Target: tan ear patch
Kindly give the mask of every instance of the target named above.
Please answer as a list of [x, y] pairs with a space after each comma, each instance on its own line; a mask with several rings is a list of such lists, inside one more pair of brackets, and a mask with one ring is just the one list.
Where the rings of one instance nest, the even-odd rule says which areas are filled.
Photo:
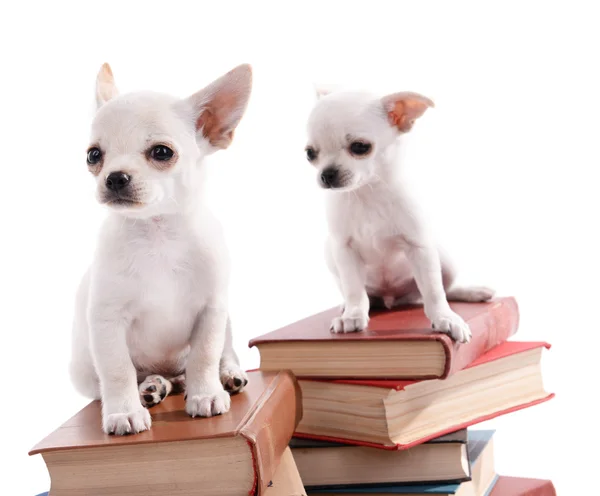
[[221, 124], [222, 120], [218, 116], [220, 108], [223, 112], [223, 107], [219, 107], [219, 103], [213, 101], [214, 107], [208, 107], [201, 113], [196, 122], [196, 129], [198, 130], [202, 129], [203, 135], [205, 136], [212, 146], [224, 149], [230, 145], [233, 139], [234, 130], [224, 130]]
[[212, 83], [206, 88], [193, 95], [187, 100], [197, 112], [197, 116], [195, 120], [196, 131], [201, 131], [202, 135], [213, 147], [223, 149], [228, 147], [233, 140], [234, 132], [244, 113], [249, 99], [252, 85], [252, 68], [247, 64], [242, 64], [227, 73]]
[[423, 96], [413, 93], [399, 93], [385, 97], [384, 102], [390, 124], [394, 126], [401, 132], [407, 132], [411, 130], [416, 120], [423, 115], [429, 107], [434, 107], [434, 102]]

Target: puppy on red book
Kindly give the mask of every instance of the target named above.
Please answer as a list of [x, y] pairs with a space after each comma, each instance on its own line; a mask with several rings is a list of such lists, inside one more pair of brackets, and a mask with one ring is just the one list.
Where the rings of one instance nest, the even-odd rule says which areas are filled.
[[298, 377], [326, 379], [373, 379], [412, 380], [446, 378], [463, 369], [495, 346], [501, 344], [517, 332], [519, 321], [519, 309], [516, 300], [510, 296], [483, 303], [452, 303], [451, 307], [470, 327], [473, 336], [468, 344], [458, 344], [447, 335], [433, 331], [422, 307], [410, 306], [390, 311], [372, 311], [368, 329], [359, 333], [331, 333], [329, 329], [331, 319], [337, 314], [338, 309], [332, 308], [251, 340], [249, 345], [258, 347], [261, 357], [261, 370], [291, 369]]
[[491, 300], [494, 291], [484, 287], [456, 287], [455, 272], [449, 259], [437, 246], [398, 172], [402, 142], [399, 138], [411, 130], [416, 119], [420, 118], [434, 103], [429, 99], [416, 93], [402, 92], [379, 97], [367, 93], [338, 91], [330, 94], [321, 94], [308, 120], [307, 160], [316, 168], [318, 184], [326, 190], [326, 215], [329, 231], [326, 249], [326, 262], [337, 282], [344, 299], [344, 311], [331, 319], [331, 331], [338, 333], [361, 331], [367, 328], [369, 320], [370, 298], [378, 298], [388, 310], [404, 304], [423, 303], [429, 326], [449, 335], [457, 342], [466, 343], [472, 338], [469, 326], [449, 305], [448, 301], [478, 302]]

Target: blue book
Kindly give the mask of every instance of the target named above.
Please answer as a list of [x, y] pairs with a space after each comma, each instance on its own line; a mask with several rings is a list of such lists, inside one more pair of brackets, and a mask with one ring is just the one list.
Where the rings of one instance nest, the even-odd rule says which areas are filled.
[[356, 495], [391, 495], [395, 494], [409, 496], [431, 495], [458, 496], [462, 494], [473, 494], [473, 486], [485, 490], [484, 495], [489, 495], [497, 479], [493, 466], [493, 445], [492, 440], [495, 430], [468, 430], [468, 450], [473, 480], [457, 484], [432, 484], [380, 486], [376, 487], [350, 486], [338, 488], [310, 490], [306, 493], [310, 496], [325, 495], [349, 496]]

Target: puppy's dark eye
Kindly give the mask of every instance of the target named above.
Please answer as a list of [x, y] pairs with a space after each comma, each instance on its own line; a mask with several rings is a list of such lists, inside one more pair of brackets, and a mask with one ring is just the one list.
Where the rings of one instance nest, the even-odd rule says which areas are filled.
[[102, 153], [100, 149], [96, 147], [93, 147], [88, 150], [87, 155], [87, 161], [88, 165], [96, 165], [101, 161], [102, 157]]
[[150, 150], [150, 157], [155, 160], [160, 161], [167, 161], [171, 159], [174, 155], [174, 151], [168, 147], [164, 145], [157, 145]]
[[359, 156], [363, 156], [369, 154], [372, 149], [372, 144], [360, 141], [355, 141], [350, 144], [350, 152], [354, 155]]
[[313, 161], [316, 159], [318, 154], [317, 153], [314, 148], [310, 147], [307, 147], [306, 150], [306, 155], [308, 160], [312, 162]]

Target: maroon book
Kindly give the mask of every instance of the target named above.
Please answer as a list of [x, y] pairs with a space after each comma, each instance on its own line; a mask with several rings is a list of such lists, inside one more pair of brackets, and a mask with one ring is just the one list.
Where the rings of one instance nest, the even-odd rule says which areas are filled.
[[556, 491], [553, 484], [550, 480], [544, 480], [514, 477], [500, 476], [489, 496], [556, 496]]
[[320, 379], [378, 379], [411, 380], [445, 378], [464, 368], [494, 347], [504, 342], [517, 331], [519, 322], [519, 310], [516, 300], [510, 296], [483, 303], [452, 302], [449, 306], [469, 324], [473, 335], [470, 343], [460, 344], [455, 342], [446, 334], [434, 331], [421, 306], [404, 307], [396, 310], [372, 312], [367, 331], [335, 334], [330, 331], [331, 320], [341, 312], [339, 308], [330, 309], [251, 340], [249, 345], [258, 347], [261, 355], [261, 370], [291, 369], [298, 377]]

